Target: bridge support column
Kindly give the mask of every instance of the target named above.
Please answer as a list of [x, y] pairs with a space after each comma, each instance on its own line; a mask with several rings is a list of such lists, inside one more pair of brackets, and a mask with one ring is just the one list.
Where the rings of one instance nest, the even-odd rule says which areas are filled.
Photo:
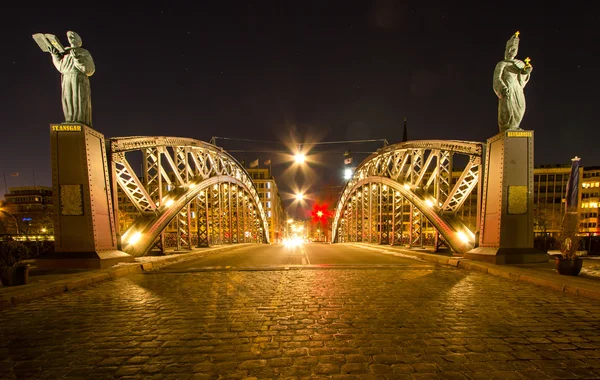
[[65, 123], [50, 125], [54, 204], [55, 253], [37, 260], [37, 268], [42, 269], [71, 268], [106, 268], [121, 262], [134, 262], [133, 257], [117, 249], [116, 227], [110, 191], [109, 173], [104, 136], [86, 125], [75, 123]]
[[500, 264], [508, 264], [546, 262], [550, 259], [547, 254], [533, 247], [533, 131], [515, 130], [509, 130], [499, 134], [487, 140], [486, 156], [481, 211], [479, 246], [465, 254], [466, 258]]

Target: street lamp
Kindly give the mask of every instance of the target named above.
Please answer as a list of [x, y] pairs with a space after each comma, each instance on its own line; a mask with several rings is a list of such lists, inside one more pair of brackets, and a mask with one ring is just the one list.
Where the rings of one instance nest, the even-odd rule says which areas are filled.
[[294, 157], [294, 159], [297, 164], [301, 164], [305, 162], [306, 158], [305, 154], [298, 152]]
[[302, 201], [304, 198], [304, 194], [300, 193], [298, 193], [295, 195], [295, 199], [298, 201]]

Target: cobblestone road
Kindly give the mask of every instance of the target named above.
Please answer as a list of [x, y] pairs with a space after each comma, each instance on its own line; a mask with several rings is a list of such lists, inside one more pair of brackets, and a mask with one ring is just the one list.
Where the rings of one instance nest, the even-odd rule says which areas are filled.
[[226, 271], [135, 275], [58, 296], [35, 301], [0, 312], [0, 377], [10, 379], [56, 379], [60, 378], [111, 379], [323, 378], [398, 379], [491, 379], [600, 378], [600, 303], [476, 272], [421, 263], [409, 266], [386, 269], [313, 269], [278, 271]]

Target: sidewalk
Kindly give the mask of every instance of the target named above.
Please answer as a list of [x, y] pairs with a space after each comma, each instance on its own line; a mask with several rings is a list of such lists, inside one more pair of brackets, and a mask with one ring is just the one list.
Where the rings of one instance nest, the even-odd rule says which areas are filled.
[[[32, 266], [29, 275], [29, 284], [12, 287], [0, 286], [0, 310], [32, 300], [84, 287], [92, 284], [122, 277], [131, 274], [154, 270], [171, 264], [203, 257], [210, 254], [245, 245], [237, 244], [196, 249], [192, 251], [170, 252], [164, 256], [151, 256], [136, 258], [136, 263], [123, 263], [106, 269], [88, 270], [63, 270], [41, 271]], [[459, 256], [446, 255], [424, 250], [410, 250], [394, 246], [362, 243], [349, 243], [356, 246], [379, 251], [384, 253], [404, 256], [455, 267], [479, 271], [514, 281], [529, 283], [558, 291], [600, 300], [600, 260], [585, 259], [582, 273], [575, 277], [558, 275], [554, 269], [554, 262], [534, 264], [510, 265], [497, 265], [465, 259]]]
[[571, 276], [559, 275], [555, 270], [555, 264], [553, 260], [546, 263], [499, 265], [466, 259], [459, 256], [452, 256], [448, 254], [433, 253], [432, 251], [401, 248], [392, 246], [363, 243], [351, 243], [351, 244], [369, 249], [378, 250], [385, 253], [412, 257], [435, 263], [484, 272], [492, 275], [502, 277], [514, 281], [528, 283], [579, 296], [600, 300], [600, 259], [594, 258], [584, 258], [583, 268], [579, 276]]
[[38, 270], [35, 266], [35, 260], [30, 260], [30, 267], [28, 284], [19, 286], [0, 286], [0, 310], [29, 301], [87, 286], [93, 284], [126, 276], [130, 274], [151, 271], [169, 265], [184, 261], [200, 258], [210, 254], [242, 246], [248, 244], [237, 244], [233, 245], [224, 245], [207, 248], [196, 248], [191, 251], [187, 250], [176, 252], [170, 249], [165, 256], [148, 256], [136, 258], [136, 262], [130, 263], [122, 263], [106, 269], [100, 269], [44, 270]]

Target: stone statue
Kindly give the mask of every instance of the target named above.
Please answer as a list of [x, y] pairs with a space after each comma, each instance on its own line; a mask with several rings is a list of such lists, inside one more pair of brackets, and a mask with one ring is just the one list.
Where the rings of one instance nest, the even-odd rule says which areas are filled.
[[95, 71], [95, 66], [91, 54], [87, 50], [82, 48], [82, 39], [78, 34], [72, 31], [68, 31], [67, 36], [70, 46], [63, 49], [63, 53], [54, 46], [49, 45], [47, 50], [51, 53], [53, 63], [62, 76], [61, 86], [62, 90], [62, 106], [66, 122], [79, 122], [92, 127], [92, 121], [91, 90], [89, 78]]
[[526, 58], [524, 62], [515, 58], [518, 52], [519, 38], [520, 32], [517, 31], [507, 42], [505, 51], [504, 60], [497, 64], [494, 72], [493, 81], [493, 89], [499, 99], [498, 112], [498, 121], [500, 132], [508, 130], [518, 130], [526, 109], [524, 90], [523, 90], [530, 78], [530, 74], [533, 68], [530, 63], [530, 59]]

